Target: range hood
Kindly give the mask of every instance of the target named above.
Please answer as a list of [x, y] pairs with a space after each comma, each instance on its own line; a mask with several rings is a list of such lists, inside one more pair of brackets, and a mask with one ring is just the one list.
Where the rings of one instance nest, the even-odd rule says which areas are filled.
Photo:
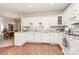
[[73, 25], [79, 25], [79, 22], [75, 23], [71, 24]]
[[56, 25], [54, 26], [49, 26], [52, 27], [67, 27], [67, 25]]
[[79, 22], [77, 20], [76, 22], [74, 22], [70, 25], [79, 25]]

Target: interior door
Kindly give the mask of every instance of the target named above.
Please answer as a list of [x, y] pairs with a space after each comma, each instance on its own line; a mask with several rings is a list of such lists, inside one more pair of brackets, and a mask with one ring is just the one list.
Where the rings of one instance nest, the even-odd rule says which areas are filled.
[[8, 26], [9, 30], [13, 31], [13, 25], [12, 24], [8, 24]]

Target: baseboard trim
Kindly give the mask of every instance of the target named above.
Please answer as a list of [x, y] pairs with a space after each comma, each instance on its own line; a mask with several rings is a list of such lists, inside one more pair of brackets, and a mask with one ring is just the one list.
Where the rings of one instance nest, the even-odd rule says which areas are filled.
[[48, 43], [51, 45], [60, 45], [57, 43]]
[[33, 44], [31, 43], [36, 44], [43, 44], [54, 45], [60, 45], [57, 43], [48, 43], [44, 42], [46, 43], [42, 42], [26, 42], [23, 44], [22, 44], [18, 45], [20, 44], [14, 46], [22, 46], [26, 44]]

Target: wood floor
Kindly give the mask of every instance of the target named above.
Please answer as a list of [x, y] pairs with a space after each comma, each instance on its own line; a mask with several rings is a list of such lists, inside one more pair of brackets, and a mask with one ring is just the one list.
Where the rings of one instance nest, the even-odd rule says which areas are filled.
[[27, 43], [29, 44], [24, 44], [24, 45], [20, 47], [16, 46], [4, 47], [6, 48], [0, 48], [0, 55], [63, 55], [63, 54], [59, 45], [55, 45], [43, 44], [36, 44], [32, 43], [32, 44]]

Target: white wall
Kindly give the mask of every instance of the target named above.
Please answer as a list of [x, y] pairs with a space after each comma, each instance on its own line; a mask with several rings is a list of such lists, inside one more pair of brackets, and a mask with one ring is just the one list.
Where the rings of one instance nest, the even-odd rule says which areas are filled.
[[[9, 20], [13, 20], [12, 19], [8, 19], [6, 18], [0, 17], [0, 33], [2, 30], [2, 26], [4, 29], [4, 27], [8, 29], [8, 24]], [[19, 23], [16, 19], [15, 24], [13, 24], [14, 26], [14, 30], [18, 30], [18, 25], [20, 22]]]
[[37, 16], [25, 17], [22, 19], [22, 26], [28, 25], [27, 26], [31, 24], [28, 24], [32, 22], [34, 25], [35, 26], [39, 26], [39, 22], [43, 22], [41, 23], [45, 26], [56, 25], [57, 23], [57, 16], [53, 15], [55, 16]]
[[[75, 3], [77, 4], [74, 3], [70, 5], [63, 13], [63, 24], [68, 25], [68, 26], [75, 21], [79, 21], [79, 4]], [[76, 18], [72, 18], [75, 16], [76, 16]]]
[[[62, 18], [63, 23], [62, 21], [63, 25], [67, 25], [70, 26], [73, 22], [78, 21], [79, 23], [79, 3], [72, 3], [63, 13], [59, 12], [48, 12], [44, 13], [46, 12], [37, 13], [27, 14], [22, 18], [21, 23], [22, 21], [21, 25], [24, 26], [28, 26], [30, 22], [33, 22], [34, 24], [34, 26], [38, 26], [39, 24], [37, 23], [42, 22], [44, 26], [46, 26], [57, 25], [58, 21], [57, 23], [58, 19], [56, 18], [60, 15], [62, 15], [63, 20]], [[75, 18], [73, 17], [76, 16]]]
[[4, 18], [0, 17], [0, 24], [4, 24], [2, 25], [7, 26], [7, 24], [8, 20]]
[[21, 24], [22, 28], [24, 26], [29, 26], [30, 24], [28, 23], [33, 23], [33, 26], [39, 26], [39, 22], [42, 22], [43, 26], [50, 26], [57, 25], [58, 21], [57, 23], [58, 19], [59, 18], [57, 18], [60, 13], [61, 12], [41, 12], [39, 13], [33, 13], [24, 15], [24, 18], [23, 16], [21, 20]]
[[6, 27], [7, 29], [7, 26], [8, 20], [2, 17], [0, 17], [0, 31], [2, 31], [2, 28]]

